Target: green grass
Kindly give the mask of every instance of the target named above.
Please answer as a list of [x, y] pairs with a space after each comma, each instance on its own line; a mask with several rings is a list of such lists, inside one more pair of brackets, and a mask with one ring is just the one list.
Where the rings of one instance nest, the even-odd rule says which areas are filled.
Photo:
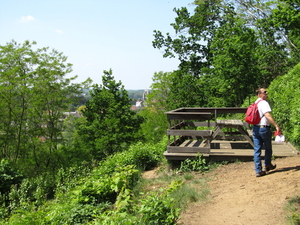
[[158, 193], [160, 189], [167, 187], [171, 183], [175, 181], [179, 181], [183, 183], [178, 189], [171, 194], [172, 198], [176, 199], [175, 207], [179, 208], [184, 211], [190, 203], [206, 201], [208, 196], [210, 192], [207, 185], [206, 180], [203, 176], [203, 173], [199, 172], [194, 172], [194, 171], [178, 173], [177, 170], [170, 171], [172, 172], [167, 171], [166, 167], [156, 170], [157, 174], [157, 177], [148, 179], [143, 178], [140, 183], [136, 186], [135, 193], [139, 192], [146, 193], [151, 191], [155, 191], [155, 189]]
[[296, 196], [292, 198], [291, 198], [286, 205], [284, 209], [285, 209], [285, 212], [287, 220], [289, 225], [300, 225], [300, 196]]

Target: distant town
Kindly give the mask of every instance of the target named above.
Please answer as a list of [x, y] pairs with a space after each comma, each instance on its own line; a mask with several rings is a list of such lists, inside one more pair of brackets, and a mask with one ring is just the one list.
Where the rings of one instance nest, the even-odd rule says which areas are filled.
[[[138, 110], [144, 107], [145, 107], [145, 100], [147, 99], [147, 95], [149, 94], [151, 90], [149, 89], [140, 89], [132, 90], [134, 89], [129, 89], [127, 90], [128, 94], [128, 97], [132, 100], [131, 103], [131, 109], [134, 110]], [[81, 105], [85, 105], [85, 102], [90, 99], [89, 90], [87, 89], [85, 89], [83, 94], [83, 98], [81, 102], [80, 103]], [[75, 112], [78, 106], [74, 106], [72, 110]]]

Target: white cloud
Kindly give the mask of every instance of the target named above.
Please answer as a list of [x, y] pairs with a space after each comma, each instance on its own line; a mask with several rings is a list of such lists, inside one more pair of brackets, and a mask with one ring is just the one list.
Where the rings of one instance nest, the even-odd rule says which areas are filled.
[[58, 29], [54, 32], [61, 34], [64, 32]]
[[22, 16], [20, 20], [21, 23], [33, 21], [36, 19], [32, 16], [28, 15], [29, 16]]

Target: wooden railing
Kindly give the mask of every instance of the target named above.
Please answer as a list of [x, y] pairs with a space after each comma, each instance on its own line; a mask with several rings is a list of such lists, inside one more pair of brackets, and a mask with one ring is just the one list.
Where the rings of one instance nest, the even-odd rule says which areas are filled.
[[[199, 108], [181, 108], [166, 112], [169, 125], [167, 132], [168, 137], [168, 141], [167, 152], [181, 152], [190, 153], [192, 152], [209, 153], [209, 148], [213, 135], [213, 130], [217, 125], [217, 119], [218, 115], [223, 114], [245, 113], [247, 108], [239, 108], [235, 107], [223, 108]], [[198, 126], [203, 128], [201, 130], [197, 130]], [[197, 141], [201, 144], [196, 144]], [[244, 126], [247, 126], [246, 122]], [[173, 141], [171, 140], [173, 137]]]

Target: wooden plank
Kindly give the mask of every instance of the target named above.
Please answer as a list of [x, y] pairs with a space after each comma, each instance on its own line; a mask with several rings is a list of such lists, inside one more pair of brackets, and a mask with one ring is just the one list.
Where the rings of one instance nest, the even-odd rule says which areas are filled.
[[254, 144], [252, 138], [250, 138], [248, 134], [242, 127], [238, 127], [238, 130], [241, 131], [239, 132], [243, 134], [245, 138], [252, 146], [253, 148], [254, 146]]
[[167, 151], [170, 153], [198, 153], [196, 152], [203, 153], [209, 153], [210, 149], [211, 148], [205, 147], [188, 147], [172, 146], [167, 146]]
[[217, 124], [220, 125], [226, 125], [226, 127], [231, 126], [229, 125], [236, 126], [244, 126], [244, 123], [240, 120], [217, 120]]
[[197, 140], [192, 140], [192, 142], [191, 140], [187, 146], [188, 147], [192, 147], [196, 145], [197, 145]]
[[171, 129], [179, 129], [186, 126], [186, 122], [182, 121], [184, 122], [181, 122], [178, 124], [170, 128]]
[[[209, 160], [218, 161], [234, 161], [238, 159], [238, 160], [245, 161], [253, 161], [253, 149], [211, 149], [209, 154], [204, 153], [202, 154], [204, 158], [209, 158]], [[298, 154], [298, 151], [292, 146], [288, 143], [285, 143], [281, 146], [273, 142], [273, 153], [276, 158], [281, 158], [294, 156]], [[196, 157], [198, 153], [168, 153], [167, 150], [164, 154], [165, 158], [169, 160], [184, 160], [188, 158], [192, 158]], [[264, 159], [264, 155], [265, 151], [263, 149], [261, 154], [262, 160]]]
[[243, 107], [182, 107], [184, 108], [180, 108], [167, 112], [168, 115], [168, 113], [181, 112], [207, 112], [220, 114], [235, 113], [246, 113], [247, 108]]
[[[181, 147], [189, 147], [187, 146], [194, 147], [201, 147], [201, 143], [204, 141], [194, 140], [188, 140], [184, 141], [181, 145], [178, 146]], [[191, 145], [192, 144], [194, 145]]]
[[190, 120], [210, 120], [212, 118], [211, 113], [203, 112], [174, 112], [172, 113], [166, 113], [169, 120], [179, 119]]
[[218, 135], [213, 139], [216, 140], [225, 140], [238, 141], [242, 141], [246, 140], [244, 136], [238, 136], [228, 135], [224, 136], [220, 135]]
[[[165, 150], [164, 155], [167, 160], [184, 160], [188, 158], [192, 159], [196, 158], [199, 153], [170, 153], [166, 151]], [[208, 157], [209, 155], [204, 153], [204, 155], [202, 152], [202, 156], [204, 157]]]
[[168, 128], [167, 133], [167, 135], [171, 135], [186, 136], [210, 136], [212, 135], [212, 131], [210, 130], [169, 130]]
[[247, 132], [250, 138], [251, 136], [252, 138], [252, 130], [247, 130]]
[[[246, 141], [237, 141], [239, 142], [231, 141], [218, 141], [214, 140], [211, 144], [211, 147], [209, 153], [202, 153], [204, 158], [206, 157], [212, 160], [219, 161], [225, 161], [236, 160], [238, 159], [242, 161], [253, 161], [253, 149], [250, 144]], [[289, 143], [281, 143], [279, 144], [273, 141], [272, 143], [273, 151], [273, 155], [277, 158], [288, 157], [297, 155], [298, 151]], [[164, 155], [169, 160], [183, 160], [187, 158], [195, 157], [199, 152], [171, 152], [169, 153], [165, 152]], [[262, 159], [264, 158], [265, 150], [262, 150]], [[239, 144], [241, 144], [243, 148], [239, 148]], [[196, 142], [193, 142], [195, 146]], [[192, 144], [191, 140], [189, 143]], [[243, 145], [247, 145], [246, 146], [243, 147]], [[247, 146], [250, 148], [245, 147]]]
[[187, 121], [186, 124], [186, 126], [195, 127], [214, 127], [216, 126], [216, 122], [199, 122]]
[[244, 126], [247, 130], [250, 129], [250, 125], [246, 122], [243, 122], [243, 128]]
[[186, 140], [181, 144], [177, 146], [184, 147], [193, 147], [197, 146], [197, 142], [199, 141], [196, 140]]
[[172, 146], [177, 146], [183, 143], [186, 139], [185, 137], [181, 137], [177, 139], [168, 145]]

